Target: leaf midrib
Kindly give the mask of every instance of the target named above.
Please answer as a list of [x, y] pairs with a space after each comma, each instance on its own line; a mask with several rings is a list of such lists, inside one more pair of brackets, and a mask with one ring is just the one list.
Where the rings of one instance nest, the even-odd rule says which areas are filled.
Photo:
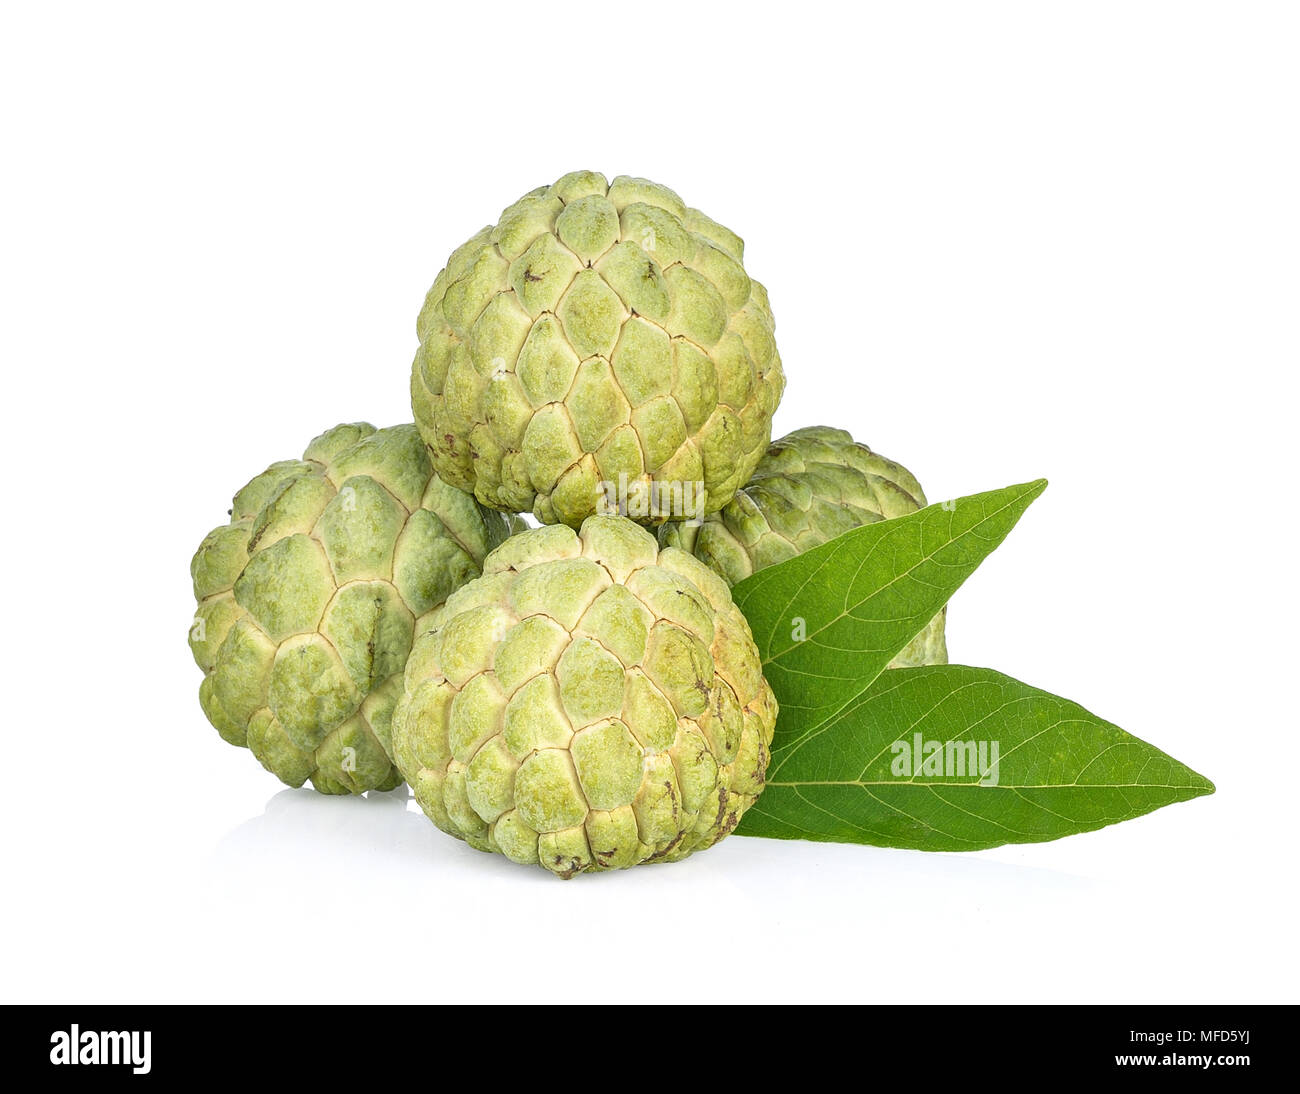
[[940, 780], [921, 782], [912, 779], [886, 780], [802, 780], [786, 782], [767, 780], [765, 784], [766, 788], [782, 787], [793, 789], [812, 786], [825, 787], [893, 787], [897, 789], [930, 789], [943, 786], [963, 787], [985, 791], [1010, 790], [1083, 789], [1096, 790], [1115, 789], [1190, 790], [1206, 788], [1200, 784], [1126, 783], [1054, 783], [1022, 784], [999, 782], [993, 785], [984, 786], [977, 783]]

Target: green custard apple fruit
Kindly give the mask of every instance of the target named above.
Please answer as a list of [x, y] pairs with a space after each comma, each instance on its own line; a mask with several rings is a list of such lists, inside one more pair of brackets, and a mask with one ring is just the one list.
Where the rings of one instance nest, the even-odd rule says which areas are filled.
[[[913, 513], [928, 504], [918, 480], [901, 465], [875, 453], [842, 430], [821, 426], [799, 429], [771, 444], [745, 487], [720, 511], [697, 524], [678, 522], [663, 525], [659, 533], [661, 544], [687, 549], [733, 585], [757, 571], [795, 556], [863, 525]], [[892, 668], [947, 663], [944, 609], [890, 664]]]
[[410, 389], [415, 419], [440, 476], [492, 507], [576, 527], [592, 513], [620, 512], [644, 524], [717, 511], [748, 480], [769, 440], [771, 420], [785, 385], [766, 290], [744, 271], [741, 238], [686, 204], [671, 190], [648, 180], [583, 171], [528, 193], [454, 252], [427, 295], [416, 326], [420, 344], [413, 363]]
[[396, 787], [402, 780], [388, 757], [390, 715], [402, 688], [402, 673], [419, 621], [479, 572], [485, 556], [515, 528], [514, 519], [485, 508], [435, 475], [414, 424], [378, 429], [362, 423], [340, 425], [312, 440], [301, 459], [275, 463], [236, 493], [228, 522], [209, 533], [192, 559], [191, 572], [198, 606], [190, 635], [191, 650], [204, 675], [199, 694], [204, 713], [226, 741], [249, 748], [263, 765], [291, 787], [309, 781], [323, 793], [353, 793]]
[[561, 524], [521, 532], [487, 557], [482, 576], [453, 593], [416, 640], [392, 723], [394, 758], [423, 809], [440, 828], [482, 850], [500, 852], [518, 863], [537, 863], [565, 879], [579, 872], [680, 859], [727, 836], [762, 789], [777, 709], [746, 620], [732, 601], [726, 583], [686, 551], [659, 547], [653, 535], [625, 517], [596, 515], [575, 530]]

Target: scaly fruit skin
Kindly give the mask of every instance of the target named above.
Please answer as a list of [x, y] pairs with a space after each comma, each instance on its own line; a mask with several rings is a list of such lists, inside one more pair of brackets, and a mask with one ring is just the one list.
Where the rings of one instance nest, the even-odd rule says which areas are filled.
[[393, 723], [394, 757], [425, 812], [440, 828], [482, 850], [499, 852], [520, 863], [538, 863], [559, 876], [686, 857], [726, 836], [762, 789], [777, 708], [746, 621], [719, 577], [683, 550], [659, 548], [652, 534], [621, 516], [592, 516], [576, 531], [562, 525], [523, 531], [487, 557], [482, 576], [452, 595], [414, 644]]
[[199, 691], [203, 711], [225, 740], [250, 749], [267, 769], [295, 788], [307, 780], [325, 794], [395, 788], [402, 781], [388, 755], [391, 712], [401, 691], [402, 673], [418, 622], [479, 572], [483, 558], [517, 525], [437, 478], [413, 424], [381, 429], [359, 423], [337, 426], [311, 441], [301, 460], [280, 461], [250, 481], [234, 498], [230, 522], [209, 532], [190, 563], [198, 609], [189, 635], [192, 653], [205, 675]]
[[[690, 551], [733, 585], [762, 568], [787, 560], [860, 526], [913, 513], [928, 504], [918, 480], [905, 468], [853, 440], [849, 432], [818, 425], [798, 430], [772, 443], [747, 484], [727, 506], [698, 525], [671, 523], [660, 528], [660, 542]], [[907, 667], [947, 663], [944, 608], [888, 667]]]
[[[736, 235], [683, 203], [673, 191], [643, 179], [576, 172], [524, 196], [454, 253], [428, 293], [416, 327], [420, 343], [412, 368], [411, 391], [415, 419], [442, 479], [473, 493], [485, 505], [577, 527], [593, 512], [622, 512], [643, 524], [717, 511], [747, 481], [770, 438], [770, 424], [785, 385], [766, 290], [742, 269], [743, 243]], [[627, 504], [621, 505], [620, 484], [627, 486]]]

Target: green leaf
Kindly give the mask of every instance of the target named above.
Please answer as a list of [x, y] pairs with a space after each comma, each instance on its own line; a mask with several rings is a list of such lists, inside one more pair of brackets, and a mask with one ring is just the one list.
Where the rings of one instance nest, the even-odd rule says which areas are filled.
[[[1075, 704], [988, 669], [947, 665], [893, 670], [883, 675], [861, 700], [831, 720], [807, 732], [791, 732], [779, 721], [764, 792], [737, 829], [745, 835], [857, 843], [938, 851], [983, 849], [1009, 843], [1046, 841], [1124, 821], [1172, 803], [1214, 792], [1212, 783], [1168, 755]], [[933, 741], [942, 746], [937, 770], [925, 768], [925, 757], [934, 755]]]
[[825, 720], [861, 695], [895, 655], [917, 635], [989, 553], [999, 545], [1031, 502], [1047, 487], [1045, 479], [926, 507], [913, 514], [864, 526], [780, 564], [763, 569], [736, 585], [732, 595], [750, 623], [768, 677], [780, 705], [782, 723], [796, 732]]

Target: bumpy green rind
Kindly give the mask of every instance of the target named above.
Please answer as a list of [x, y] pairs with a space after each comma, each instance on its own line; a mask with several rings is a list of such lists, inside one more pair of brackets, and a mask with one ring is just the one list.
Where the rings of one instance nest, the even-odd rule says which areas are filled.
[[204, 677], [200, 689], [200, 706], [225, 740], [250, 749], [268, 771], [295, 788], [308, 780], [322, 793], [356, 793], [399, 786], [402, 779], [390, 759], [390, 721], [417, 626], [455, 590], [479, 574], [483, 559], [520, 524], [437, 479], [416, 428], [410, 424], [384, 429], [357, 423], [337, 426], [311, 441], [302, 459], [278, 462], [246, 484], [234, 498], [229, 522], [207, 534], [190, 567], [197, 607], [188, 641]]
[[645, 524], [716, 511], [747, 481], [770, 438], [770, 424], [785, 385], [766, 291], [744, 271], [740, 237], [685, 204], [673, 191], [643, 179], [576, 172], [524, 196], [455, 252], [428, 292], [416, 326], [420, 344], [412, 366], [411, 391], [415, 419], [440, 476], [490, 506], [576, 527], [595, 512], [621, 512]]
[[482, 576], [453, 594], [416, 639], [392, 722], [394, 758], [425, 812], [440, 828], [482, 850], [502, 853], [516, 862], [539, 864], [559, 876], [682, 858], [727, 836], [762, 789], [777, 710], [747, 623], [719, 577], [685, 551], [659, 547], [652, 534], [621, 516], [592, 516], [576, 532], [563, 524], [524, 531], [487, 556]]
[[[907, 469], [853, 440], [849, 432], [824, 426], [799, 429], [772, 443], [745, 487], [722, 510], [698, 524], [671, 522], [659, 529], [660, 544], [687, 549], [733, 585], [761, 569], [789, 559], [862, 525], [913, 513], [927, 504], [921, 485]], [[889, 664], [891, 668], [947, 663], [945, 609]]]

